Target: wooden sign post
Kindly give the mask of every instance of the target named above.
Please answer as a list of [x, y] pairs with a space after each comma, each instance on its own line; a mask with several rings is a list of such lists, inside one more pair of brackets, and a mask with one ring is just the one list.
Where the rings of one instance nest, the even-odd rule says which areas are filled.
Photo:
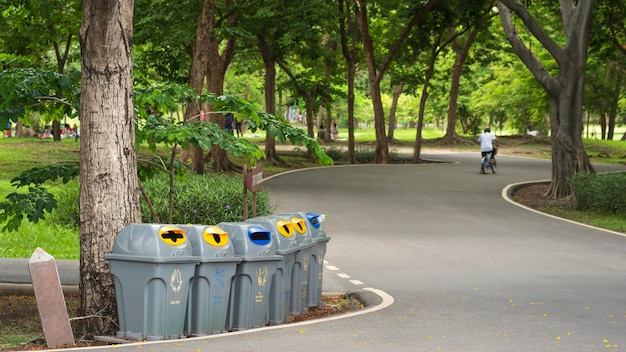
[[243, 189], [244, 196], [244, 210], [243, 219], [244, 221], [248, 219], [248, 191], [252, 192], [252, 216], [256, 218], [256, 192], [262, 190], [263, 172], [261, 166], [256, 166], [249, 170], [248, 170], [246, 165], [243, 170], [244, 190]]

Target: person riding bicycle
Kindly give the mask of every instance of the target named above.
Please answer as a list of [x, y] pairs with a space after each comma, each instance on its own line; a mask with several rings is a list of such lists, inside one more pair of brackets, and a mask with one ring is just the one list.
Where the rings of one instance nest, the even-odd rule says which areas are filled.
[[487, 154], [491, 154], [491, 159], [495, 164], [495, 156], [497, 152], [497, 148], [498, 142], [496, 136], [492, 134], [489, 127], [484, 129], [484, 132], [479, 135], [478, 140], [480, 143], [480, 148], [482, 157], [486, 156]]

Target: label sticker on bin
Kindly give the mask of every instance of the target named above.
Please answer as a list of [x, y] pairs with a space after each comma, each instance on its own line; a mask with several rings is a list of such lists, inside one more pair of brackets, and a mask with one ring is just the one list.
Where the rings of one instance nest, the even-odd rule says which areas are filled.
[[222, 247], [228, 245], [229, 241], [228, 233], [216, 226], [210, 226], [205, 228], [203, 232], [203, 237], [206, 243], [216, 247]]
[[251, 242], [258, 245], [266, 245], [271, 242], [270, 232], [267, 230], [261, 227], [255, 226], [251, 226], [248, 230], [248, 236]]
[[159, 230], [159, 236], [163, 242], [171, 246], [178, 246], [184, 244], [186, 241], [185, 231], [177, 227], [167, 225], [169, 226], [162, 226]]
[[306, 233], [307, 229], [306, 224], [304, 219], [300, 218], [295, 218], [295, 217], [291, 219], [293, 226], [298, 233], [302, 234]]
[[288, 238], [293, 236], [294, 234], [294, 227], [292, 222], [280, 219], [276, 221], [276, 227], [278, 231], [283, 237], [287, 237]]

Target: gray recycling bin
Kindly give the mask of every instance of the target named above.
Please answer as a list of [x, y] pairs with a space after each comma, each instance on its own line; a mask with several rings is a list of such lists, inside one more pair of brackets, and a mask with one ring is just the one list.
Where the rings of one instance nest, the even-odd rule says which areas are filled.
[[250, 219], [245, 222], [260, 225], [270, 230], [272, 238], [276, 242], [277, 254], [283, 257], [277, 268], [272, 280], [269, 299], [269, 324], [274, 325], [289, 322], [290, 315], [300, 314], [303, 310], [303, 299], [306, 295], [309, 256], [303, 254], [314, 244], [310, 243], [300, 243], [296, 234], [295, 225], [291, 218], [279, 216], [265, 216]]
[[310, 255], [308, 275], [308, 282], [306, 298], [306, 307], [317, 307], [322, 305], [323, 264], [328, 242], [330, 239], [323, 230], [322, 226], [323, 216], [309, 212], [295, 212], [293, 213], [282, 213], [277, 215], [291, 217], [295, 219], [305, 219], [304, 224], [314, 246], [310, 250]]
[[236, 272], [237, 265], [241, 262], [241, 258], [234, 256], [234, 249], [227, 233], [216, 226], [194, 225], [179, 225], [187, 234], [194, 256], [199, 257], [199, 264], [196, 268], [195, 274], [190, 283], [190, 300], [188, 306], [185, 332], [192, 337], [209, 335], [226, 331], [226, 320], [232, 280]]
[[112, 253], [104, 256], [109, 262], [110, 270], [115, 279], [116, 296], [120, 330], [116, 333], [116, 337], [136, 340], [159, 340], [185, 338], [184, 327], [188, 298], [189, 283], [193, 275], [199, 258], [192, 256], [192, 250], [184, 230], [174, 225], [148, 224], [131, 224], [123, 229], [116, 237]]
[[265, 326], [268, 322], [269, 294], [272, 279], [283, 256], [276, 255], [276, 248], [271, 236], [270, 231], [258, 225], [246, 223], [232, 223], [224, 222], [216, 225], [229, 234], [234, 248], [235, 256], [241, 257], [241, 262], [237, 267], [236, 273], [233, 278], [227, 317], [227, 331], [236, 331]]

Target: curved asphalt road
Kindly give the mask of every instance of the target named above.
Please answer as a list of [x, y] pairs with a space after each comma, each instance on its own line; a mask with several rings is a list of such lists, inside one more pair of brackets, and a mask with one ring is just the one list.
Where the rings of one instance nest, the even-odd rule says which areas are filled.
[[273, 198], [279, 200], [278, 211], [309, 211], [328, 215], [323, 227], [330, 237], [324, 283], [345, 291], [378, 291], [390, 306], [357, 316], [307, 324], [218, 335], [202, 339], [178, 340], [166, 343], [116, 347], [124, 351], [353, 351], [622, 351], [626, 350], [626, 237], [545, 216], [514, 205], [503, 198], [503, 189], [512, 183], [550, 178], [550, 161], [498, 156], [498, 175], [479, 175], [478, 170], [478, 153], [428, 154], [422, 157], [453, 162], [448, 164], [370, 165], [311, 169], [279, 175], [263, 182]]

